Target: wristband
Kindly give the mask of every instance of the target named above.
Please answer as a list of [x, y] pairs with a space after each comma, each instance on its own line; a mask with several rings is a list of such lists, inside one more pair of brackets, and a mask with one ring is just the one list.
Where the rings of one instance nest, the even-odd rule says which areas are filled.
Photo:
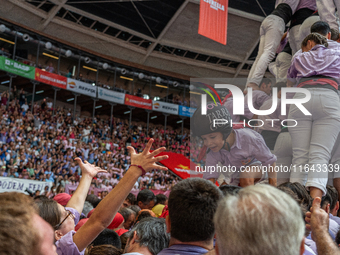
[[146, 172], [142, 166], [140, 165], [132, 164], [129, 166], [135, 166], [141, 169], [142, 171], [142, 175], [140, 176], [144, 176], [146, 173]]

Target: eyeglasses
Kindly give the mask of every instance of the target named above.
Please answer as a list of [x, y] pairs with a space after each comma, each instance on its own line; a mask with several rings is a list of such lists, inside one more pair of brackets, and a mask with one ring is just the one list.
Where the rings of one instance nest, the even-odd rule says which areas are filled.
[[75, 216], [71, 211], [67, 210], [66, 210], [68, 213], [66, 217], [58, 224], [53, 228], [57, 229], [65, 222], [68, 217], [71, 217], [74, 221], [75, 217]]

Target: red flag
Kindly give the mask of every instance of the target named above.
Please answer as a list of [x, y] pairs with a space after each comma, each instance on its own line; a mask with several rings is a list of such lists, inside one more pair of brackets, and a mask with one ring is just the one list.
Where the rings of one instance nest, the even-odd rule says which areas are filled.
[[199, 28], [198, 33], [202, 35], [218, 42], [222, 44], [226, 45], [227, 39], [227, 30], [228, 0], [200, 0], [200, 9]]
[[199, 171], [198, 166], [189, 159], [184, 156], [184, 155], [176, 153], [170, 152], [162, 152], [157, 155], [159, 156], [168, 155], [169, 157], [170, 158], [163, 160], [159, 162], [168, 168], [168, 169], [181, 178], [184, 179], [195, 177], [203, 177], [203, 173]]

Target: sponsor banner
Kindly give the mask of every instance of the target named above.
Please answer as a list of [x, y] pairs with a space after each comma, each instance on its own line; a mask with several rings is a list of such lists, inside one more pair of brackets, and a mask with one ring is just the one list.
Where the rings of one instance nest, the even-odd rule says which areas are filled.
[[0, 177], [0, 193], [7, 192], [18, 192], [25, 193], [25, 190], [28, 189], [33, 192], [37, 191], [35, 190], [40, 190], [42, 193], [47, 185], [50, 189], [52, 187], [53, 183], [54, 182], [45, 182], [26, 179], [11, 178], [5, 177]]
[[92, 97], [96, 98], [97, 93], [97, 87], [87, 83], [73, 79], [69, 78], [67, 78], [67, 90], [69, 90], [75, 92]]
[[157, 101], [152, 101], [152, 108], [153, 110], [162, 112], [171, 114], [178, 115], [178, 107], [179, 105], [168, 103]]
[[199, 28], [198, 33], [204, 36], [220, 43], [226, 45], [227, 39], [227, 24], [228, 10], [227, 12], [228, 4], [228, 0], [200, 0], [200, 4]]
[[13, 60], [2, 56], [0, 56], [0, 69], [1, 69], [8, 72], [13, 73], [20, 76], [31, 79], [34, 79], [35, 75], [35, 67], [30, 66]]
[[118, 92], [102, 88], [98, 87], [98, 98], [101, 99], [112, 102], [118, 103], [120, 104], [124, 104], [125, 94], [123, 93]]
[[55, 74], [36, 68], [35, 75], [35, 80], [47, 84], [64, 89], [68, 88], [67, 87], [67, 79], [66, 77]]
[[128, 105], [140, 108], [149, 109], [151, 110], [152, 108], [152, 100], [148, 99], [144, 99], [140, 97], [135, 96], [126, 94], [125, 97], [125, 104]]
[[179, 115], [188, 117], [192, 117], [192, 116], [194, 113], [196, 109], [197, 108], [193, 108], [184, 106], [179, 106]]
[[195, 170], [197, 166], [197, 165], [183, 155], [181, 154], [170, 152], [162, 152], [158, 154], [158, 156], [169, 155], [168, 159], [166, 159], [159, 162], [165, 166], [176, 175], [183, 179], [190, 178], [198, 177], [203, 178], [203, 173]]

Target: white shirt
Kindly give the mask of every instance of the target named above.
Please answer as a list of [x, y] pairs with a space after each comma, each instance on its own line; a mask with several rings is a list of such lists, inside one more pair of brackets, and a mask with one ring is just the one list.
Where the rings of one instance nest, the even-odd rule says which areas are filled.
[[25, 112], [29, 109], [29, 106], [27, 104], [23, 104], [21, 107]]

